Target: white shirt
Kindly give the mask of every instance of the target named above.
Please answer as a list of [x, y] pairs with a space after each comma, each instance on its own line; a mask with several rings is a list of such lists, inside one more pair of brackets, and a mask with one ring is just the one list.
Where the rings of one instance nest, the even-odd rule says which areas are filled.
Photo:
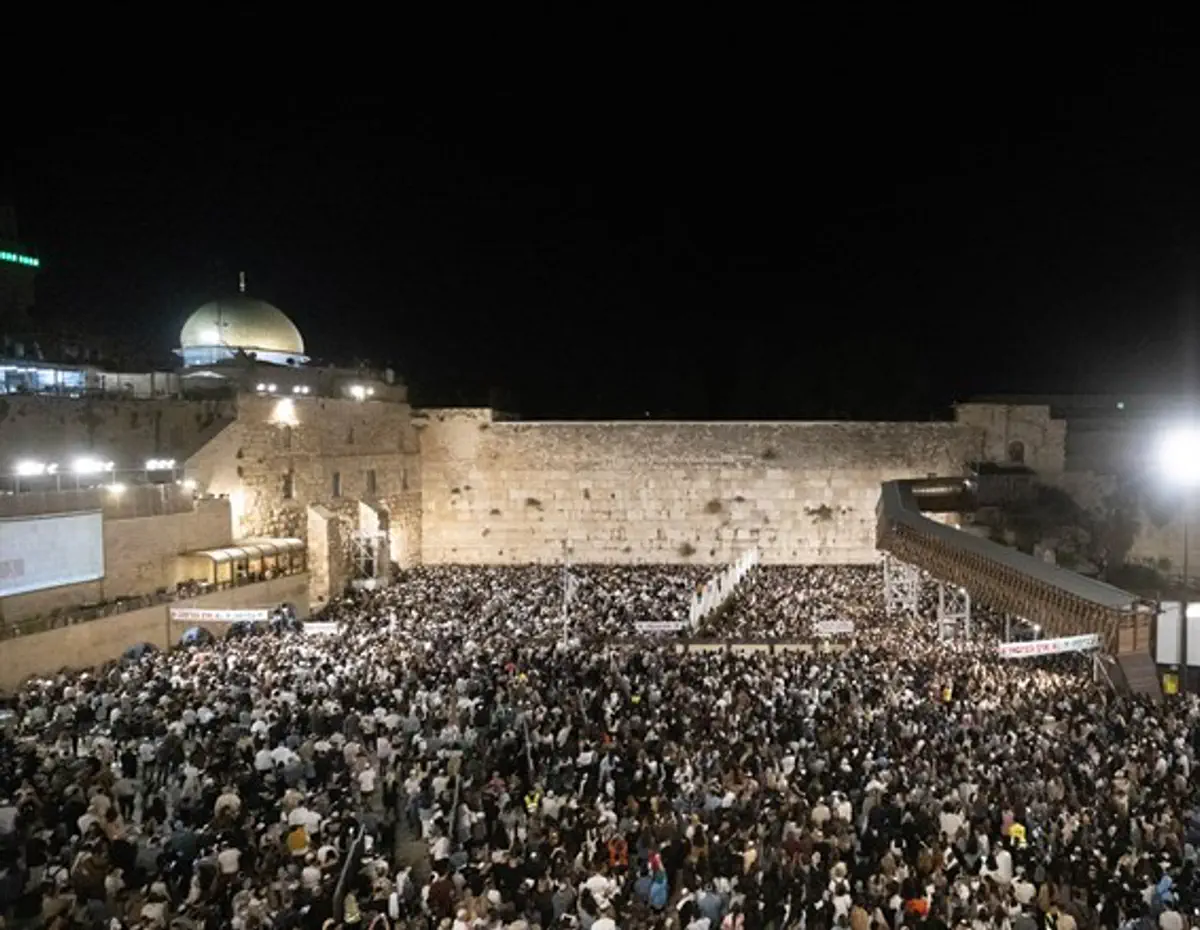
[[228, 847], [221, 850], [217, 856], [218, 861], [221, 872], [225, 875], [235, 875], [238, 871], [240, 867], [240, 850], [233, 847]]

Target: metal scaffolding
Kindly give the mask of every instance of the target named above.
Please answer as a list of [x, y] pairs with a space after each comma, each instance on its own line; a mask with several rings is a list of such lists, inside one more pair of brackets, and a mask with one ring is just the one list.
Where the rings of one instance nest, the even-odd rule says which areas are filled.
[[943, 639], [951, 639], [959, 636], [971, 638], [971, 598], [967, 589], [939, 580], [937, 615], [939, 636]]
[[360, 581], [386, 578], [388, 569], [387, 555], [388, 551], [388, 533], [384, 531], [375, 531], [356, 529], [350, 535], [350, 551], [352, 566], [352, 581]]
[[883, 562], [885, 611], [889, 617], [907, 611], [916, 617], [919, 607], [922, 578], [920, 569], [885, 553]]

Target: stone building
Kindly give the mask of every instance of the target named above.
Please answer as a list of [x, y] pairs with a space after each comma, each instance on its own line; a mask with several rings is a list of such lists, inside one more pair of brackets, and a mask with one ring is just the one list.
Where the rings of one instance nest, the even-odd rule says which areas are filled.
[[297, 326], [279, 309], [247, 295], [242, 287], [236, 295], [199, 307], [181, 327], [178, 372], [154, 374], [148, 391], [130, 395], [85, 387], [71, 396], [25, 393], [0, 397], [0, 455], [10, 474], [19, 462], [66, 463], [79, 456], [99, 457], [130, 480], [149, 479], [146, 461], [169, 462], [174, 479], [199, 496], [227, 500], [232, 541], [267, 537], [305, 540], [314, 604], [338, 592], [349, 582], [380, 580], [395, 566], [450, 562], [510, 564], [571, 559], [601, 562], [728, 562], [753, 546], [770, 562], [862, 562], [874, 560], [875, 509], [880, 483], [892, 478], [961, 475], [967, 462], [1018, 460], [1051, 474], [1063, 469], [1064, 428], [1045, 405], [963, 405], [953, 421], [926, 423], [819, 423], [519, 422], [477, 409], [412, 411], [404, 385], [387, 372], [315, 366]]

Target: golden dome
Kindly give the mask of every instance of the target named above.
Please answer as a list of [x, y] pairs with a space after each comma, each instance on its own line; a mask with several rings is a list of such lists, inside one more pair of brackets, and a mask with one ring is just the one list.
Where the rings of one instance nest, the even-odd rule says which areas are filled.
[[249, 352], [261, 352], [302, 357], [304, 353], [304, 343], [299, 330], [281, 310], [264, 301], [239, 295], [234, 297], [210, 302], [193, 312], [181, 329], [180, 344], [183, 350], [221, 347]]

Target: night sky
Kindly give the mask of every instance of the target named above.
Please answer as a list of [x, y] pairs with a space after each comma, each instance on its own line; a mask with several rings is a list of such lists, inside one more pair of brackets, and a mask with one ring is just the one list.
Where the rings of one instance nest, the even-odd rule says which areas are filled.
[[929, 417], [976, 393], [1173, 391], [1185, 384], [1194, 333], [1194, 269], [1200, 254], [1200, 81], [1183, 56], [1146, 52], [1046, 70], [1011, 57], [1007, 69], [914, 68], [867, 60], [762, 74], [739, 67], [665, 70], [653, 82], [613, 68], [598, 79], [552, 74], [507, 86], [500, 75], [459, 91], [431, 82], [379, 96], [238, 90], [162, 104], [101, 96], [32, 109], [14, 146], [0, 146], [0, 198], [16, 202], [22, 235], [42, 257], [37, 324], [142, 340], [164, 365], [189, 310], [236, 287], [238, 270], [246, 270], [249, 291], [289, 313], [317, 359], [394, 366], [419, 404], [496, 404], [529, 418], [608, 417], [742, 418]]

